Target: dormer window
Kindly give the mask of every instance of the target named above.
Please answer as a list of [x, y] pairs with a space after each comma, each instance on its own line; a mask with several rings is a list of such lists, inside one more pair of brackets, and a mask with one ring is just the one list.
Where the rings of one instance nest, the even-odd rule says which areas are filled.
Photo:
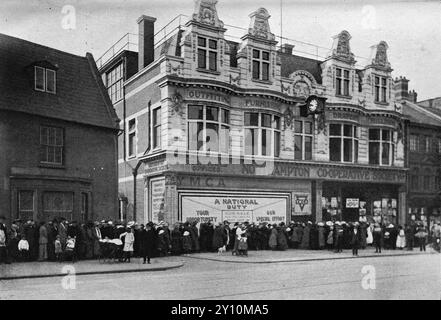
[[56, 92], [56, 71], [51, 69], [43, 68], [44, 67], [35, 66], [34, 69], [34, 75], [35, 85], [34, 87], [36, 91], [46, 92], [55, 94]]
[[218, 48], [217, 40], [215, 40], [203, 37], [198, 37], [198, 69], [213, 71], [217, 71], [217, 46]]
[[377, 102], [386, 103], [387, 101], [386, 97], [387, 89], [387, 81], [385, 77], [375, 76], [375, 102]]
[[336, 68], [336, 95], [343, 96], [349, 96], [349, 87], [350, 81], [349, 74], [350, 76], [349, 70], [341, 68]]
[[269, 53], [270, 52], [261, 50], [253, 49], [253, 61], [252, 78], [255, 80], [269, 81]]

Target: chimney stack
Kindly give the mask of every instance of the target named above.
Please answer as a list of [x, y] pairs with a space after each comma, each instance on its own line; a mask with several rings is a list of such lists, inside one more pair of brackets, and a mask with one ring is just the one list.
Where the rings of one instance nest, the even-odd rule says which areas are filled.
[[138, 44], [139, 48], [138, 53], [138, 69], [139, 71], [154, 61], [154, 36], [155, 32], [154, 29], [154, 25], [156, 18], [144, 15], [142, 15], [137, 21], [139, 29], [139, 40]]
[[296, 46], [289, 44], [286, 43], [282, 45], [282, 53], [284, 53], [292, 55], [293, 49]]
[[418, 102], [417, 101], [417, 92], [414, 90], [410, 91], [408, 93], [408, 100], [414, 103]]
[[406, 99], [407, 101], [408, 97], [408, 84], [409, 80], [404, 77], [400, 76], [400, 77], [395, 79], [394, 84], [395, 96], [398, 101], [401, 100]]

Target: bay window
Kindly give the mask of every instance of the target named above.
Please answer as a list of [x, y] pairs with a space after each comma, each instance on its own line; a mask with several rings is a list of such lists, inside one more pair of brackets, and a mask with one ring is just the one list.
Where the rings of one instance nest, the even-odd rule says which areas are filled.
[[376, 165], [393, 165], [394, 145], [393, 134], [394, 134], [392, 130], [382, 129], [369, 129], [369, 163]]
[[230, 117], [229, 110], [212, 106], [190, 105], [188, 108], [188, 150], [208, 152], [218, 152], [226, 154], [229, 154], [230, 138]]
[[264, 113], [245, 112], [245, 155], [267, 156], [280, 157], [281, 127], [280, 117], [275, 115]]
[[355, 163], [358, 161], [358, 130], [357, 126], [349, 124], [330, 124], [329, 129], [330, 140], [329, 141], [329, 147], [330, 161], [338, 162], [342, 162]]

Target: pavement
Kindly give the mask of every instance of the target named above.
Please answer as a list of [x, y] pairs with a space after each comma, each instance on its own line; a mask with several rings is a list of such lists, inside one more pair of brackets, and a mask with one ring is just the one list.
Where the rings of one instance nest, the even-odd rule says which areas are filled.
[[4, 264], [0, 264], [0, 280], [5, 280], [56, 277], [63, 276], [74, 273], [78, 275], [107, 274], [116, 273], [144, 272], [161, 271], [178, 268], [183, 266], [183, 262], [178, 260], [172, 261], [158, 259], [154, 259], [151, 264], [143, 264], [141, 259], [132, 258], [130, 263], [108, 262], [102, 262], [95, 260], [78, 261], [72, 264], [71, 262], [31, 262]]
[[[5, 280], [63, 276], [74, 272], [77, 275], [105, 274], [118, 273], [141, 272], [161, 271], [178, 268], [183, 266], [185, 260], [201, 260], [232, 263], [263, 264], [273, 263], [314, 261], [327, 260], [354, 259], [351, 250], [345, 250], [341, 253], [336, 253], [326, 250], [297, 250], [275, 251], [263, 250], [265, 251], [249, 251], [247, 257], [241, 256], [233, 256], [230, 251], [220, 255], [216, 253], [205, 253], [191, 254], [175, 257], [170, 257], [153, 259], [151, 264], [142, 264], [142, 260], [138, 258], [132, 258], [131, 263], [105, 262], [101, 262], [94, 260], [79, 261], [75, 263], [41, 262], [13, 263], [8, 265], [0, 264], [0, 280]], [[427, 252], [400, 250], [385, 250], [380, 254], [375, 253], [374, 249], [370, 248], [363, 250], [359, 250], [359, 258], [376, 258], [398, 256], [433, 254], [439, 254], [429, 247]]]
[[232, 255], [230, 251], [220, 255], [216, 253], [201, 253], [184, 255], [186, 258], [199, 259], [223, 262], [240, 263], [249, 263], [253, 264], [260, 263], [271, 263], [294, 262], [343, 259], [364, 258], [376, 258], [396, 256], [431, 254], [439, 254], [437, 252], [428, 246], [425, 252], [420, 252], [418, 247], [411, 251], [405, 250], [382, 250], [382, 254], [375, 253], [375, 249], [370, 247], [363, 250], [359, 250], [359, 256], [355, 258], [352, 254], [352, 250], [347, 249], [340, 253], [336, 253], [329, 250], [310, 250], [290, 249], [283, 251], [273, 251], [269, 250], [255, 251], [249, 251], [247, 256], [240, 256]]

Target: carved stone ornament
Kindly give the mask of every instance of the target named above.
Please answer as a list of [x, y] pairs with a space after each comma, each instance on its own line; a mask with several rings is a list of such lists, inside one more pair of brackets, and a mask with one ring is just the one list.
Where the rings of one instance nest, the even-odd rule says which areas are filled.
[[315, 115], [315, 119], [317, 122], [318, 133], [324, 132], [322, 133], [325, 134], [326, 134], [326, 123], [325, 110], [322, 111], [324, 112]]
[[287, 107], [284, 113], [283, 112], [284, 120], [284, 129], [291, 128], [293, 127], [294, 120], [295, 116], [293, 111], [291, 107], [289, 106], [287, 106]]
[[224, 24], [218, 17], [217, 12], [216, 5], [218, 1], [216, 0], [195, 0], [195, 7], [193, 16], [193, 20], [198, 22], [204, 24], [219, 28], [223, 28]]
[[293, 95], [297, 97], [305, 98], [309, 97], [314, 90], [314, 87], [316, 87], [317, 83], [313, 75], [306, 71], [302, 70], [298, 70], [291, 74], [289, 77], [293, 82]]
[[355, 63], [354, 55], [351, 51], [350, 46], [350, 40], [351, 38], [350, 33], [344, 30], [334, 37], [334, 43], [332, 49], [332, 57], [339, 59], [351, 64]]
[[381, 41], [378, 45], [374, 46], [375, 54], [374, 58], [372, 61], [372, 65], [379, 67], [390, 69], [390, 64], [388, 60], [387, 55], [388, 46], [386, 42], [385, 41]]
[[175, 93], [175, 94], [171, 96], [171, 114], [172, 116], [176, 115], [182, 117], [184, 113], [183, 103], [183, 99], [182, 95], [178, 92]]
[[265, 8], [259, 8], [258, 10], [250, 14], [249, 16], [251, 19], [248, 33], [252, 36], [263, 39], [271, 41], [275, 41], [275, 34], [271, 33], [269, 24], [268, 19], [269, 21], [270, 16], [268, 12]]

